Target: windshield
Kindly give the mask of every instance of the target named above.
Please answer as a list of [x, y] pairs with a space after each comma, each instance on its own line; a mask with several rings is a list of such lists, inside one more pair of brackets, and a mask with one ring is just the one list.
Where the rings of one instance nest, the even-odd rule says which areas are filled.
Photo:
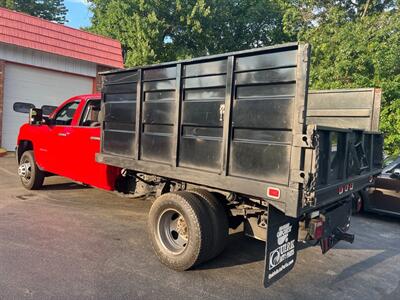
[[383, 167], [386, 167], [393, 163], [398, 157], [396, 156], [389, 156], [384, 159]]

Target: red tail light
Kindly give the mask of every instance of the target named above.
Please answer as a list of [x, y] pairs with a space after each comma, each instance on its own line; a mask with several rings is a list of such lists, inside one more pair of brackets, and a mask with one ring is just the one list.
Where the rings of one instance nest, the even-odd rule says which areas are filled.
[[322, 238], [324, 233], [324, 223], [322, 219], [318, 218], [316, 219], [312, 219], [310, 222], [309, 229], [309, 233], [314, 240], [318, 240]]

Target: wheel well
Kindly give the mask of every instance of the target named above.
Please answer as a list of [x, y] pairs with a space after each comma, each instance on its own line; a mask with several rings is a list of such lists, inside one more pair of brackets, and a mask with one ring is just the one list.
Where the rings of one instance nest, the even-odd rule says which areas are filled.
[[31, 141], [27, 140], [23, 140], [19, 142], [18, 149], [17, 158], [18, 162], [20, 161], [21, 157], [24, 152], [29, 150], [33, 150], [33, 143]]

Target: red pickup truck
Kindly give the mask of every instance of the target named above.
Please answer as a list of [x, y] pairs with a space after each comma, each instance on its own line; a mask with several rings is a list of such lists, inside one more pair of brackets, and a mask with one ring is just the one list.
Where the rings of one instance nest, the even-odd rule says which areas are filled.
[[46, 123], [33, 126], [26, 124], [21, 127], [18, 138], [16, 151], [19, 164], [18, 172], [23, 186], [29, 189], [38, 189], [43, 185], [44, 179], [47, 175], [55, 174], [67, 177], [79, 182], [107, 190], [114, 190], [117, 178], [121, 175], [121, 169], [96, 162], [95, 155], [100, 149], [100, 124], [98, 120], [101, 104], [101, 94], [90, 94], [72, 97], [60, 105], [48, 118], [44, 117]]

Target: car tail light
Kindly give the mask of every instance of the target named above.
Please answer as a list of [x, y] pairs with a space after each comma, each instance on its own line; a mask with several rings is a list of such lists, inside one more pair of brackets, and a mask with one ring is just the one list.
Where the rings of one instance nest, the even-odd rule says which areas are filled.
[[268, 187], [267, 190], [267, 196], [274, 199], [279, 199], [280, 197], [280, 189], [271, 187]]
[[311, 237], [315, 240], [318, 240], [322, 238], [324, 233], [324, 222], [322, 219], [318, 218], [317, 219], [313, 219], [310, 221], [309, 228], [309, 233]]

